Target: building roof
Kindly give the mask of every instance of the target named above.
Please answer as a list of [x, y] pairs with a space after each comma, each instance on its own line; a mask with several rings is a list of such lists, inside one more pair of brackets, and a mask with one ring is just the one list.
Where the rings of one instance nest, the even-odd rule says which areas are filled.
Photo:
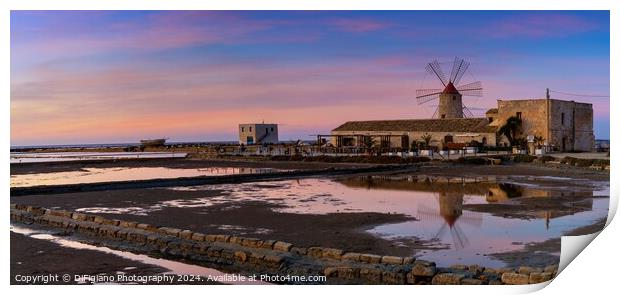
[[452, 82], [449, 82], [445, 87], [442, 93], [445, 94], [459, 94], [459, 93], [457, 89]]
[[387, 132], [385, 131], [420, 132], [468, 132], [495, 133], [497, 128], [490, 126], [487, 118], [460, 118], [458, 119], [421, 119], [399, 120], [360, 121], [349, 121], [331, 131], [371, 131], [373, 132], [380, 131]]
[[493, 114], [498, 113], [498, 108], [493, 108], [489, 109], [486, 113], [487, 114]]

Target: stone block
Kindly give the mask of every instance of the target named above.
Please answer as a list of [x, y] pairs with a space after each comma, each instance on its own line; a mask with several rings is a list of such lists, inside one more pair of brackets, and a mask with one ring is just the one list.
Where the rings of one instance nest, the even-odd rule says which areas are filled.
[[531, 284], [535, 284], [545, 282], [550, 280], [553, 278], [553, 274], [549, 272], [533, 272], [529, 274], [529, 283]]
[[341, 259], [344, 261], [360, 261], [361, 254], [359, 253], [352, 252], [348, 252], [348, 253], [343, 254]]
[[156, 230], [160, 233], [172, 236], [178, 237], [182, 230], [174, 228], [165, 227], [161, 227]]
[[243, 262], [247, 261], [248, 255], [246, 252], [242, 251], [236, 251], [235, 250], [234, 255], [235, 260], [242, 262]]
[[153, 225], [142, 223], [140, 223], [136, 225], [136, 228], [147, 231], [155, 232], [157, 231], [157, 227]]
[[340, 249], [330, 248], [323, 248], [322, 251], [322, 258], [340, 260], [344, 251]]
[[178, 235], [180, 238], [185, 239], [191, 240], [192, 234], [193, 236], [193, 231], [187, 230], [183, 230], [179, 232]]
[[138, 224], [137, 222], [127, 221], [122, 220], [119, 224], [120, 227], [131, 228], [136, 228], [137, 224]]
[[276, 255], [265, 255], [262, 260], [264, 264], [265, 265], [269, 267], [275, 268], [279, 268], [282, 263], [284, 262], [284, 258], [280, 256]]
[[401, 270], [395, 270], [393, 271], [384, 271], [382, 274], [382, 282], [386, 284], [405, 284], [406, 280], [406, 274]]
[[457, 285], [461, 284], [461, 280], [465, 278], [465, 274], [455, 273], [441, 273], [436, 275], [435, 275], [432, 280], [432, 284], [435, 285]]
[[399, 265], [403, 264], [403, 259], [402, 257], [392, 256], [383, 256], [381, 260], [382, 263], [387, 264]]
[[205, 235], [201, 233], [193, 233], [191, 239], [195, 241], [205, 241]]
[[424, 277], [430, 277], [434, 276], [437, 272], [437, 270], [435, 266], [425, 266], [424, 264], [420, 264], [416, 263], [412, 269], [411, 273], [415, 276]]
[[273, 250], [277, 251], [286, 252], [287, 252], [294, 246], [290, 243], [283, 242], [281, 241], [276, 241], [273, 246]]
[[371, 268], [360, 268], [359, 273], [360, 278], [370, 283], [374, 283], [377, 284], [382, 282], [382, 279], [383, 271], [379, 269]]
[[415, 263], [416, 260], [415, 257], [404, 257], [403, 260], [403, 264], [411, 264]]
[[215, 237], [215, 241], [220, 242], [228, 242], [230, 238], [230, 236], [228, 235], [216, 235]]
[[236, 244], [241, 246], [244, 238], [243, 237], [235, 236], [231, 236], [228, 241], [228, 243]]
[[257, 248], [259, 243], [259, 242], [263, 242], [261, 240], [254, 238], [244, 238], [242, 242], [242, 246], [254, 248]]
[[530, 267], [526, 266], [521, 266], [520, 268], [519, 266], [518, 273], [521, 274], [528, 275], [533, 272], [542, 272], [543, 270], [539, 268]]
[[558, 265], [550, 265], [546, 267], [545, 267], [543, 271], [543, 272], [552, 273], [557, 273], [558, 267]]
[[361, 262], [372, 263], [380, 263], [381, 261], [382, 256], [378, 255], [370, 254], [361, 254], [360, 256], [360, 260]]
[[258, 248], [269, 249], [273, 249], [273, 245], [277, 242], [274, 240], [263, 240], [258, 243]]
[[419, 264], [425, 266], [436, 266], [435, 262], [433, 262], [425, 260], [419, 260], [419, 259], [415, 261], [415, 264]]
[[501, 277], [501, 281], [505, 284], [516, 285], [528, 284], [529, 282], [529, 275], [521, 274], [510, 272], [505, 272], [507, 273], [503, 273]]

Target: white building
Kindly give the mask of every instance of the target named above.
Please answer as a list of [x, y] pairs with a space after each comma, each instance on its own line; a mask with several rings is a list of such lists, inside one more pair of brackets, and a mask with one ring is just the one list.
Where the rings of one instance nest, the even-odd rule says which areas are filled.
[[278, 129], [277, 124], [267, 124], [261, 123], [259, 124], [239, 124], [239, 143], [244, 145], [261, 144], [273, 144], [279, 142], [278, 137]]

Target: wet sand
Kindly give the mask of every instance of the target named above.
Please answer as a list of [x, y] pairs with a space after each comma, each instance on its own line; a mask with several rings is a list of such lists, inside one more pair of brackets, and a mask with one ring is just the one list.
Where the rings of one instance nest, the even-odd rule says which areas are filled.
[[[152, 275], [161, 274], [169, 270], [164, 268], [126, 259], [115, 255], [92, 250], [67, 248], [50, 241], [35, 239], [19, 233], [10, 232], [10, 264], [11, 284], [24, 284], [15, 280], [17, 275], [23, 275], [68, 274], [73, 278], [74, 275], [93, 275], [102, 274], [113, 275], [120, 271], [130, 275]], [[50, 282], [50, 284], [78, 284], [72, 280], [68, 283], [61, 282]]]
[[[400, 214], [364, 213], [298, 214], [273, 211], [278, 206], [272, 203], [257, 201], [243, 201], [241, 202], [228, 202], [207, 207], [187, 208], [164, 207], [160, 210], [150, 212], [146, 215], [136, 215], [132, 213], [116, 214], [95, 213], [108, 218], [134, 221], [162, 226], [175, 227], [211, 234], [230, 234], [267, 239], [283, 240], [301, 246], [337, 247], [351, 251], [360, 251], [379, 254], [402, 255], [410, 255], [413, 248], [407, 247], [394, 247], [392, 241], [382, 239], [363, 231], [375, 225], [402, 222], [416, 219]], [[69, 210], [93, 207], [124, 207], [147, 208], [163, 201], [183, 199], [201, 198], [218, 195], [219, 191], [175, 191], [164, 189], [140, 189], [136, 190], [126, 190], [12, 197], [10, 202], [14, 203]], [[412, 247], [426, 249], [433, 246], [423, 241], [410, 241]]]

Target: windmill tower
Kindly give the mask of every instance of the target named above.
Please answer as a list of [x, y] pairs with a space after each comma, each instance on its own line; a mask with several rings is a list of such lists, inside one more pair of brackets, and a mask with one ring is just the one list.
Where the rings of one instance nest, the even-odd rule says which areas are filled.
[[463, 76], [471, 63], [465, 61], [461, 58], [455, 57], [450, 74], [449, 78], [446, 77], [440, 66], [439, 62], [436, 60], [426, 65], [426, 71], [430, 74], [434, 76], [440, 81], [444, 88], [442, 89], [420, 89], [416, 91], [416, 98], [419, 105], [435, 100], [439, 97], [439, 104], [432, 118], [439, 118], [443, 119], [456, 118], [473, 117], [471, 111], [464, 105], [462, 100], [463, 96], [482, 96], [482, 85], [480, 81], [470, 83], [462, 85], [459, 84]]
[[445, 233], [446, 229], [448, 229], [455, 249], [463, 249], [469, 245], [469, 241], [465, 233], [458, 224], [458, 222], [479, 227], [482, 225], [482, 214], [475, 212], [463, 212], [463, 208], [464, 194], [457, 192], [439, 192], [436, 198], [439, 204], [439, 209], [433, 209], [423, 205], [418, 208], [418, 217], [429, 220], [442, 220], [443, 222], [439, 230], [433, 239], [441, 238]]

